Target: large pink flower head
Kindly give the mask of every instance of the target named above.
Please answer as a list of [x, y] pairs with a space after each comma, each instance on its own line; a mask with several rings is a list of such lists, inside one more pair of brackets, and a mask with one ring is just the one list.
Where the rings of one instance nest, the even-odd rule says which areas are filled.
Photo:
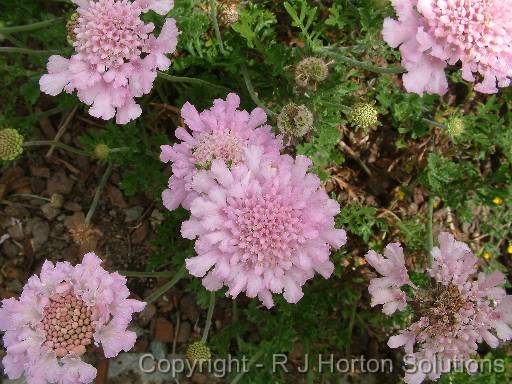
[[199, 194], [193, 190], [192, 179], [199, 169], [208, 169], [214, 159], [223, 160], [229, 167], [240, 163], [249, 144], [256, 144], [262, 146], [264, 153], [264, 157], [272, 157], [277, 158], [283, 145], [281, 136], [276, 137], [271, 131], [271, 127], [266, 124], [267, 116], [261, 108], [257, 108], [249, 113], [244, 110], [238, 110], [240, 103], [239, 95], [232, 93], [227, 96], [226, 100], [216, 99], [212, 108], [199, 113], [194, 106], [187, 102], [182, 109], [182, 116], [191, 133], [182, 127], [176, 129], [175, 136], [182, 141], [172, 146], [166, 145], [162, 146], [160, 159], [164, 162], [172, 162], [172, 170], [173, 174], [169, 180], [169, 188], [164, 191], [162, 196], [164, 205], [170, 210], [174, 210], [180, 205], [189, 210], [191, 201]]
[[[454, 239], [450, 233], [440, 233], [439, 238], [439, 246], [432, 249], [433, 263], [428, 272], [431, 281], [425, 286], [416, 287], [409, 280], [403, 261], [403, 255], [396, 244], [389, 245], [387, 251], [388, 259], [370, 251], [366, 256], [368, 261], [384, 277], [371, 280], [369, 292], [377, 304], [391, 304], [393, 311], [383, 311], [390, 315], [395, 309], [404, 310], [408, 301], [414, 314], [414, 322], [406, 329], [389, 339], [388, 344], [392, 349], [403, 346], [408, 356], [408, 362], [415, 368], [406, 370], [405, 379], [406, 384], [419, 384], [427, 378], [436, 381], [440, 376], [455, 367], [464, 368], [472, 374], [477, 366], [465, 363], [477, 354], [478, 343], [485, 341], [491, 348], [497, 348], [499, 340], [507, 341], [512, 339], [512, 298], [500, 285], [504, 283], [505, 277], [501, 272], [494, 272], [489, 275], [481, 273], [475, 277], [477, 260], [467, 245]], [[413, 294], [409, 297], [399, 289], [407, 284], [412, 288]], [[381, 292], [371, 287], [379, 286], [392, 293]]]
[[5, 332], [3, 339], [7, 352], [2, 362], [6, 373], [10, 379], [16, 379], [24, 375], [28, 384], [58, 383], [63, 384], [86, 384], [92, 382], [96, 375], [96, 369], [81, 359], [87, 348], [93, 344], [102, 346], [105, 357], [115, 357], [121, 350], [128, 351], [135, 345], [136, 333], [127, 330], [133, 313], [142, 311], [145, 306], [143, 302], [128, 298], [130, 293], [126, 286], [126, 279], [117, 273], [109, 273], [100, 266], [101, 260], [93, 253], [89, 253], [84, 256], [82, 263], [74, 266], [66, 262], [53, 263], [45, 260], [40, 276], [33, 276], [28, 280], [19, 299], [3, 299], [0, 311], [0, 330]]
[[425, 92], [439, 94], [447, 93], [448, 86], [444, 70], [447, 64], [453, 65], [460, 62], [462, 66], [462, 76], [466, 81], [477, 82], [475, 90], [484, 93], [496, 93], [499, 87], [509, 87], [512, 76], [512, 0], [392, 0], [399, 19], [395, 20], [389, 18], [385, 20], [383, 34], [385, 41], [392, 47], [399, 47], [402, 54], [402, 63], [408, 72], [403, 78], [405, 88], [410, 92], [414, 92], [421, 95]]
[[152, 10], [164, 15], [173, 7], [173, 0], [72, 0], [79, 5], [77, 24], [73, 32], [75, 37], [74, 46], [76, 53], [69, 59], [56, 55], [51, 56], [48, 63], [48, 74], [43, 75], [40, 80], [41, 91], [54, 96], [65, 90], [68, 94], [76, 90], [80, 100], [90, 106], [89, 113], [93, 116], [107, 120], [116, 116], [117, 123], [124, 124], [140, 116], [141, 109], [134, 99], [150, 92], [158, 70], [168, 70], [171, 63], [166, 55], [175, 51], [179, 33], [174, 19], [167, 18], [158, 38], [153, 35], [154, 25], [150, 23], [145, 24], [140, 18], [142, 13]]
[[311, 162], [307, 157], [299, 156], [296, 160], [286, 155], [273, 160], [265, 160], [262, 146], [251, 146], [245, 150], [243, 163], [229, 169], [222, 160], [213, 160], [210, 171], [200, 171], [193, 179], [194, 188], [201, 194], [191, 204], [191, 218], [182, 224], [182, 235], [189, 239], [197, 239], [195, 249], [198, 255], [186, 260], [187, 269], [193, 276], [204, 277], [203, 284], [210, 291], [220, 290], [224, 284], [228, 287], [227, 295], [234, 298], [243, 291], [252, 298], [257, 296], [268, 309], [273, 306], [272, 293], [282, 294], [289, 303], [297, 303], [303, 295], [301, 286], [317, 272], [327, 279], [335, 268], [329, 257], [331, 247], [337, 249], [346, 243], [346, 231], [335, 228], [334, 216], [339, 212], [339, 204], [330, 198], [320, 186], [320, 181], [316, 175], [307, 172]]

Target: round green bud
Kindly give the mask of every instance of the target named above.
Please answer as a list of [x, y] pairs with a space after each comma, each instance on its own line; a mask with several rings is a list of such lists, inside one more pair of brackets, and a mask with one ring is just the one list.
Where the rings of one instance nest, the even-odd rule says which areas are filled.
[[209, 347], [204, 343], [200, 341], [191, 344], [187, 347], [186, 354], [187, 358], [191, 361], [205, 361], [211, 359], [211, 352]]
[[94, 150], [94, 154], [96, 158], [103, 161], [107, 160], [110, 154], [110, 148], [105, 144], [99, 144], [95, 146]]
[[23, 150], [22, 146], [24, 141], [23, 136], [19, 134], [17, 130], [9, 128], [5, 128], [7, 129], [0, 130], [0, 160], [7, 161], [11, 161], [16, 159], [22, 154]]
[[238, 22], [240, 18], [240, 14], [239, 13], [238, 8], [240, 1], [238, 0], [225, 0], [218, 3], [218, 16], [221, 26], [225, 27], [229, 27], [234, 24]]
[[461, 135], [464, 132], [465, 128], [464, 120], [458, 116], [447, 121], [446, 126], [446, 130], [448, 134], [452, 137], [457, 137]]
[[78, 13], [74, 12], [70, 17], [66, 24], [67, 36], [67, 41], [69, 45], [73, 46], [75, 41], [76, 41], [76, 35], [75, 30], [78, 25], [78, 21], [79, 17]]
[[64, 203], [64, 199], [62, 195], [57, 193], [55, 193], [51, 195], [50, 202], [50, 206], [57, 209], [62, 207]]
[[375, 127], [379, 123], [378, 116], [378, 112], [376, 108], [372, 104], [368, 103], [357, 103], [352, 109], [350, 119], [353, 126], [358, 129], [367, 130], [372, 127]]
[[306, 87], [312, 84], [314, 85], [325, 80], [326, 80], [329, 71], [328, 66], [323, 59], [315, 57], [308, 57], [299, 62], [296, 68], [295, 73], [295, 80], [299, 86]]
[[291, 103], [283, 107], [283, 108], [277, 119], [277, 126], [280, 131], [285, 134], [297, 137], [301, 137], [308, 133], [312, 129], [314, 122], [314, 117], [310, 110], [304, 105], [298, 105]]

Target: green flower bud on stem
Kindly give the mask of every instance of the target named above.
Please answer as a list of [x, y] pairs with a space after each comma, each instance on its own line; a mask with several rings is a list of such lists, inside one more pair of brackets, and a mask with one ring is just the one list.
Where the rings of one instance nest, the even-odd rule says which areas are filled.
[[211, 359], [211, 352], [209, 347], [204, 343], [200, 341], [191, 344], [187, 347], [186, 354], [187, 358], [191, 361], [206, 361]]
[[312, 129], [314, 121], [313, 113], [304, 105], [299, 106], [293, 103], [290, 103], [283, 108], [277, 119], [277, 126], [280, 131], [285, 134], [297, 137], [301, 137], [308, 133]]
[[73, 45], [76, 40], [76, 35], [75, 30], [78, 25], [78, 20], [79, 16], [78, 13], [73, 13], [70, 17], [66, 24], [67, 36], [67, 41], [69, 45], [73, 46]]
[[379, 123], [378, 116], [378, 112], [376, 108], [372, 104], [368, 103], [357, 103], [352, 109], [350, 118], [352, 125], [358, 129], [367, 130], [372, 127], [375, 127]]
[[24, 140], [23, 135], [19, 134], [17, 130], [11, 128], [7, 128], [0, 131], [0, 160], [6, 161], [10, 161], [14, 160], [20, 156], [23, 152], [23, 146]]
[[446, 130], [449, 136], [453, 137], [457, 137], [461, 135], [464, 132], [465, 128], [464, 120], [463, 119], [459, 117], [455, 117], [448, 120], [446, 124]]
[[304, 87], [304, 88], [326, 80], [329, 71], [328, 66], [323, 59], [315, 57], [310, 57], [302, 60], [297, 66], [295, 72], [295, 80], [299, 86]]
[[94, 154], [96, 158], [102, 161], [103, 161], [107, 160], [110, 154], [110, 148], [105, 144], [99, 144], [95, 146], [94, 150]]

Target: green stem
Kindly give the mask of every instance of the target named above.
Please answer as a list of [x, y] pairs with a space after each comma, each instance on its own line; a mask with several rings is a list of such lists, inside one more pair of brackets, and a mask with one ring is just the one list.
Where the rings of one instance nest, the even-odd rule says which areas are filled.
[[214, 84], [204, 80], [196, 78], [186, 77], [180, 77], [167, 74], [163, 72], [158, 72], [158, 76], [163, 79], [176, 83], [183, 83], [194, 84], [208, 87], [225, 91], [229, 90], [228, 89], [222, 86]]
[[346, 114], [346, 115], [350, 117], [352, 114], [352, 108], [349, 107], [341, 104], [332, 103], [328, 103], [332, 105], [337, 105], [342, 112]]
[[148, 272], [126, 271], [121, 271], [120, 274], [126, 277], [133, 278], [159, 278], [170, 277], [174, 275], [174, 273], [170, 271], [152, 272]]
[[17, 53], [31, 55], [47, 55], [60, 54], [64, 52], [61, 50], [35, 50], [27, 48], [13, 47], [0, 47], [0, 53]]
[[121, 147], [117, 148], [114, 148], [110, 149], [110, 153], [120, 153], [127, 152], [131, 149], [128, 147]]
[[348, 329], [348, 341], [349, 341], [346, 348], [346, 354], [349, 355], [351, 344], [352, 337], [357, 311], [357, 305], [360, 297], [354, 302], [353, 307], [351, 312], [350, 319]]
[[183, 265], [170, 281], [159, 288], [147, 297], [145, 300], [146, 303], [149, 304], [155, 301], [178, 283], [179, 280], [185, 275], [186, 271], [185, 265]]
[[[249, 370], [253, 364], [257, 362], [263, 355], [265, 351], [260, 350], [251, 358], [247, 364], [247, 370]], [[231, 384], [237, 384], [243, 377], [246, 372], [247, 371], [243, 370], [231, 381]]]
[[85, 224], [88, 225], [92, 222], [92, 218], [99, 203], [101, 195], [112, 172], [113, 168], [113, 164], [114, 163], [110, 162], [107, 167], [97, 188], [90, 208], [85, 219]]
[[[60, 107], [56, 107], [51, 109], [34, 114], [39, 117], [47, 117], [64, 112], [64, 111], [68, 110], [68, 108]], [[37, 72], [33, 72], [34, 74]]]
[[60, 17], [58, 18], [52, 19], [25, 25], [9, 27], [4, 27], [0, 28], [0, 34], [7, 33], [13, 33], [29, 31], [40, 29], [44, 28], [53, 24], [61, 21], [65, 18], [61, 17]]
[[215, 297], [216, 293], [214, 290], [210, 295], [210, 299], [205, 326], [202, 337], [202, 343], [206, 343], [206, 342], [208, 338], [209, 331], [211, 327], [214, 309], [215, 307]]
[[402, 67], [380, 67], [370, 64], [356, 60], [333, 51], [328, 48], [322, 47], [324, 48], [313, 48], [314, 52], [330, 57], [344, 63], [349, 64], [362, 69], [372, 72], [383, 74], [401, 74], [407, 71]]
[[44, 197], [36, 195], [30, 194], [26, 194], [20, 193], [22, 194], [14, 194], [9, 196], [16, 197], [20, 197], [37, 199], [50, 202], [51, 200], [51, 199]]
[[1, 35], [8, 41], [12, 44], [17, 47], [24, 48], [26, 48], [24, 44], [13, 36], [8, 33], [3, 32]]
[[220, 30], [217, 18], [217, 4], [216, 0], [210, 0], [209, 3], [210, 3], [211, 17], [215, 32], [217, 40], [218, 41], [221, 54], [224, 55], [226, 54], [224, 47]]
[[249, 93], [251, 98], [255, 104], [261, 108], [270, 116], [276, 116], [277, 114], [271, 110], [267, 108], [264, 104], [259, 98], [253, 87], [247, 68], [244, 64], [241, 69], [242, 73], [245, 83], [247, 89]]
[[442, 129], [446, 129], [446, 127], [445, 125], [429, 119], [425, 118], [421, 119], [426, 123], [432, 126], [437, 127]]
[[[238, 304], [237, 300], [233, 300], [232, 309], [232, 323], [235, 324], [239, 322], [239, 313]], [[241, 348], [242, 341], [240, 336], [238, 332], [236, 336], [236, 341], [238, 350], [242, 349]]]
[[433, 236], [433, 213], [434, 199], [435, 199], [433, 195], [432, 194], [429, 198], [428, 202], [427, 211], [428, 218], [427, 219], [427, 244], [428, 260], [428, 264], [430, 268], [432, 266], [432, 262]]
[[28, 141], [23, 143], [24, 148], [25, 147], [46, 146], [54, 146], [67, 151], [73, 153], [83, 156], [89, 157], [93, 156], [88, 152], [70, 146], [58, 141], [46, 140], [41, 140], [39, 141]]

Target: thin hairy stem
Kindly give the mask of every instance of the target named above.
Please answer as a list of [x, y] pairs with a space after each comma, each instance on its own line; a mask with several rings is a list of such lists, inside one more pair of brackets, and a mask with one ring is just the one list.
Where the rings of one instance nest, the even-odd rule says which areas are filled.
[[427, 118], [423, 118], [422, 120], [426, 123], [432, 126], [437, 127], [442, 129], [446, 129], [446, 127], [445, 125], [432, 120]]
[[255, 91], [253, 86], [246, 66], [244, 64], [241, 69], [242, 70], [242, 74], [245, 82], [246, 87], [249, 93], [251, 98], [255, 104], [261, 108], [270, 116], [276, 116], [277, 114], [265, 106], [263, 102], [259, 99], [259, 97]]
[[208, 309], [206, 322], [201, 341], [205, 344], [208, 338], [209, 331], [211, 327], [214, 309], [215, 307], [215, 296], [216, 292], [211, 292], [210, 297], [209, 307]]
[[340, 62], [346, 63], [365, 70], [372, 72], [383, 74], [401, 74], [407, 72], [404, 68], [400, 66], [396, 67], [381, 67], [359, 61], [341, 54], [341, 53], [333, 51], [331, 49], [323, 47], [325, 48], [314, 48], [315, 52], [332, 58]]
[[8, 27], [4, 27], [0, 28], [0, 34], [9, 33], [14, 33], [30, 31], [38, 29], [42, 29], [49, 26], [60, 22], [65, 19], [61, 17], [53, 19], [24, 25]]
[[231, 384], [236, 384], [240, 382], [246, 372], [263, 356], [264, 352], [265, 351], [260, 350], [248, 361], [247, 366], [247, 370], [242, 370], [231, 382]]
[[120, 274], [126, 277], [133, 278], [159, 278], [170, 277], [174, 275], [174, 272], [169, 271], [153, 272], [149, 272], [127, 271], [121, 271]]
[[430, 268], [432, 266], [432, 262], [433, 236], [433, 216], [434, 202], [435, 198], [432, 194], [429, 198], [427, 208], [427, 244], [428, 260], [428, 264]]
[[96, 190], [94, 198], [90, 208], [86, 216], [85, 220], [85, 224], [88, 225], [91, 223], [94, 214], [100, 200], [101, 195], [112, 172], [113, 168], [113, 163], [109, 162], [100, 182]]
[[15, 53], [31, 55], [45, 55], [47, 56], [55, 54], [61, 54], [65, 52], [62, 50], [35, 50], [27, 48], [15, 47], [0, 47], [0, 53]]
[[210, 5], [211, 17], [216, 36], [216, 38], [218, 42], [221, 54], [224, 55], [226, 54], [224, 47], [220, 30], [217, 18], [217, 1], [215, 0], [211, 0], [209, 1]]
[[228, 91], [228, 89], [222, 86], [214, 84], [204, 80], [196, 78], [186, 77], [180, 77], [167, 74], [163, 72], [158, 72], [159, 77], [168, 81], [176, 83], [183, 83], [199, 85], [208, 87], [224, 91]]
[[46, 146], [53, 146], [81, 156], [92, 157], [92, 156], [93, 155], [86, 151], [78, 149], [68, 145], [61, 142], [50, 140], [40, 140], [36, 141], [28, 141], [23, 143], [23, 147], [27, 147]]
[[159, 288], [147, 297], [144, 301], [149, 304], [157, 300], [157, 299], [168, 291], [176, 285], [180, 279], [184, 277], [186, 270], [185, 265], [183, 265], [174, 276], [171, 280]]

